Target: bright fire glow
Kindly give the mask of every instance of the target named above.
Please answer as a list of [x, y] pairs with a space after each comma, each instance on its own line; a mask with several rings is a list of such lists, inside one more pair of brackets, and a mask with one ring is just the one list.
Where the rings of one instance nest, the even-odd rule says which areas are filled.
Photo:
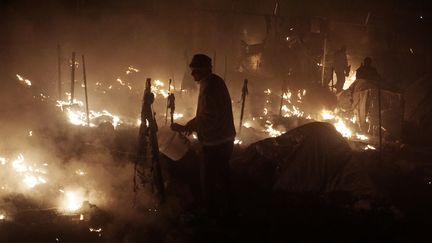
[[74, 212], [80, 209], [81, 208], [84, 201], [84, 198], [82, 194], [78, 192], [72, 191], [59, 191], [62, 192], [64, 195], [62, 206], [63, 210], [69, 212]]
[[47, 174], [44, 170], [40, 169], [35, 165], [29, 165], [25, 163], [25, 159], [23, 155], [21, 154], [20, 153], [16, 159], [12, 161], [12, 167], [16, 172], [22, 176], [22, 181], [24, 185], [28, 188], [33, 188], [38, 185], [41, 184], [47, 184], [47, 180], [41, 175]]
[[[71, 124], [81, 126], [88, 126], [87, 117], [83, 102], [78, 100], [74, 100], [72, 106], [69, 101], [63, 101], [57, 100], [57, 105], [61, 110], [65, 112], [68, 119]], [[115, 128], [121, 123], [119, 116], [113, 114], [106, 110], [103, 110], [99, 112], [91, 110], [89, 111], [90, 127], [96, 127], [98, 124], [94, 122], [98, 120], [101, 122], [106, 121], [110, 121]]]
[[264, 131], [269, 134], [270, 137], [276, 137], [282, 135], [284, 132], [277, 130], [273, 128], [273, 124], [269, 121], [267, 120], [265, 125], [265, 129]]

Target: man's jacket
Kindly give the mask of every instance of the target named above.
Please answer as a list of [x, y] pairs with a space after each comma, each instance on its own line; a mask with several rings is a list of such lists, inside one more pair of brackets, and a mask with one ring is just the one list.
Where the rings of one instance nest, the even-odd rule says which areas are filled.
[[198, 100], [198, 105], [196, 115], [192, 120], [187, 123], [188, 130], [192, 130], [197, 132], [199, 141], [204, 145], [211, 146], [220, 144], [234, 140], [236, 134], [233, 119], [231, 99], [227, 88], [223, 79], [213, 73], [200, 82], [200, 88]]

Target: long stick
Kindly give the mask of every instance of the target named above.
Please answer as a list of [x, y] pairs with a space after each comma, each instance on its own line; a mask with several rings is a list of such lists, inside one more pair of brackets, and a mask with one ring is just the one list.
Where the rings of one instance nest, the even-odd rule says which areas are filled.
[[214, 51], [213, 60], [213, 70], [216, 71], [216, 51]]
[[62, 90], [61, 73], [61, 49], [59, 44], [58, 43], [57, 48], [58, 70], [58, 99], [61, 100], [62, 100]]
[[170, 100], [170, 96], [171, 94], [170, 89], [172, 81], [173, 80], [169, 79], [168, 92], [167, 102], [166, 109], [165, 121], [165, 125], [167, 125], [168, 117], [168, 112]]
[[224, 77], [223, 76], [224, 81], [226, 81], [227, 69], [227, 57], [225, 54], [225, 64]]
[[241, 131], [243, 124], [243, 120], [245, 104], [246, 97], [248, 94], [248, 86], [247, 88], [248, 83], [248, 79], [245, 79], [244, 82], [242, 90], [242, 102], [240, 118], [239, 131], [239, 135], [241, 132]]
[[82, 56], [82, 61], [83, 73], [83, 77], [85, 92], [86, 109], [87, 123], [90, 128], [89, 110], [88, 101], [88, 90], [87, 85], [86, 76], [85, 59], [83, 54]]
[[379, 85], [378, 87], [378, 112], [379, 130], [379, 158], [381, 161], [382, 157], [382, 124], [381, 107], [381, 89]]
[[322, 65], [321, 82], [321, 83], [324, 87], [324, 77], [326, 61], [327, 44], [327, 37], [325, 34], [324, 39], [323, 52]]
[[72, 105], [74, 98], [74, 93], [75, 77], [75, 52], [72, 52], [72, 58], [71, 63], [72, 61], [71, 70], [71, 99], [70, 101]]
[[285, 80], [283, 80], [282, 85], [281, 93], [281, 97], [279, 111], [279, 116], [283, 117], [282, 116], [282, 110], [284, 98], [284, 95], [286, 91], [286, 85]]

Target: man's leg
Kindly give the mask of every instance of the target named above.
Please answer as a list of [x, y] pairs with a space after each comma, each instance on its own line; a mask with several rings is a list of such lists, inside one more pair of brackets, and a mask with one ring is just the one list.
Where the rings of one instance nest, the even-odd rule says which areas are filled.
[[337, 92], [338, 92], [342, 91], [344, 83], [345, 83], [345, 76], [344, 72], [341, 72], [339, 71], [334, 73], [336, 73], [337, 80], [336, 87]]
[[229, 162], [233, 148], [233, 143], [231, 142], [213, 146], [203, 146], [204, 160], [202, 161], [201, 172], [201, 178], [202, 190], [204, 202], [211, 213], [217, 213], [222, 208], [226, 207], [228, 202], [230, 182], [230, 169]]

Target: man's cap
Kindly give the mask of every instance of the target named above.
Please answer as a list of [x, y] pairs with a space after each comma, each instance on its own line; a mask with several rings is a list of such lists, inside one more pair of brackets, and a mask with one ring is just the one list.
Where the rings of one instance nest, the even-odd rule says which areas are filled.
[[368, 65], [372, 63], [372, 59], [369, 57], [364, 58], [364, 62], [363, 60], [364, 64]]
[[206, 55], [202, 54], [197, 54], [195, 55], [194, 55], [190, 64], [189, 67], [194, 68], [211, 68], [212, 66], [212, 62], [211, 58]]

